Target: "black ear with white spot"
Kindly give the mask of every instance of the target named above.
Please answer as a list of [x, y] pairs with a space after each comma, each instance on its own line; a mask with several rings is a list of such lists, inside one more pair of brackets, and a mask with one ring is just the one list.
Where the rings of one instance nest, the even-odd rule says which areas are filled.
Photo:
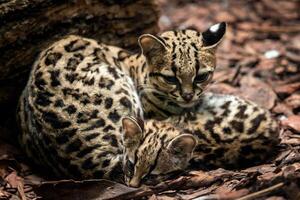
[[140, 36], [138, 41], [140, 46], [141, 46], [143, 54], [147, 57], [148, 56], [161, 55], [166, 49], [166, 47], [164, 41], [159, 37], [149, 34], [144, 34]]
[[221, 23], [216, 24], [210, 27], [209, 29], [202, 33], [202, 37], [203, 45], [204, 47], [208, 47], [211, 48], [216, 46], [220, 43], [222, 39], [225, 34], [226, 30], [226, 24], [225, 22], [221, 22]]

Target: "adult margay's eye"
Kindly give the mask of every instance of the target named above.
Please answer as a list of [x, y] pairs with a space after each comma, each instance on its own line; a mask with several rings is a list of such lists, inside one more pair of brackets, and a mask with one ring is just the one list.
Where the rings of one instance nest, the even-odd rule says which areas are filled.
[[178, 79], [174, 76], [162, 76], [165, 81], [170, 84], [177, 84], [178, 83]]
[[199, 83], [201, 83], [207, 81], [210, 75], [210, 73], [202, 73], [204, 74], [197, 75], [194, 80], [194, 82]]

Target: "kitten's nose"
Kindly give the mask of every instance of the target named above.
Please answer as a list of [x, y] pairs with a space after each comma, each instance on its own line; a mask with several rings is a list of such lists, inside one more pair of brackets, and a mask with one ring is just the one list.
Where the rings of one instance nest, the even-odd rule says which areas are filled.
[[190, 102], [192, 99], [194, 95], [194, 93], [184, 93], [183, 92], [182, 97], [186, 102]]
[[134, 177], [130, 180], [129, 185], [131, 187], [139, 187], [140, 183], [140, 179], [135, 177]]

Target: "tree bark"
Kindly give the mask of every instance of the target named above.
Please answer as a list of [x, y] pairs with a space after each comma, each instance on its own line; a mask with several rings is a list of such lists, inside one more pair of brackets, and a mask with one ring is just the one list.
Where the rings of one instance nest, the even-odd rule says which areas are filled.
[[39, 52], [55, 41], [69, 34], [75, 34], [95, 39], [102, 42], [123, 47], [132, 50], [137, 50], [137, 39], [140, 34], [145, 33], [155, 33], [159, 30], [157, 25], [158, 17], [158, 10], [157, 6], [153, 0], [50, 0], [0, 0], [0, 111], [0, 136], [4, 129], [9, 129], [11, 123], [6, 121], [14, 115], [18, 98], [28, 77], [28, 73], [35, 59]]

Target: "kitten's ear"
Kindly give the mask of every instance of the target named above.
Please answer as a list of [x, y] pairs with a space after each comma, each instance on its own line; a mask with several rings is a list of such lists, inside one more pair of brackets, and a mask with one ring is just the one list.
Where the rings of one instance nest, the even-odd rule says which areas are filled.
[[123, 136], [123, 140], [124, 146], [128, 147], [136, 145], [142, 139], [143, 129], [143, 121], [141, 120], [130, 117], [124, 117], [122, 120]]
[[197, 143], [197, 141], [195, 137], [193, 135], [189, 134], [182, 134], [176, 137], [169, 143], [168, 147], [167, 147], [170, 152], [177, 155], [184, 155], [192, 153]]
[[160, 55], [166, 50], [166, 45], [165, 45], [163, 40], [158, 37], [155, 36], [150, 34], [144, 34], [140, 36], [138, 40], [140, 46], [142, 50], [142, 52], [147, 58], [147, 56]]
[[221, 23], [216, 24], [210, 27], [209, 29], [202, 33], [202, 38], [203, 46], [206, 48], [211, 48], [215, 47], [220, 43], [222, 39], [225, 34], [226, 30], [226, 24], [225, 22], [221, 22]]

